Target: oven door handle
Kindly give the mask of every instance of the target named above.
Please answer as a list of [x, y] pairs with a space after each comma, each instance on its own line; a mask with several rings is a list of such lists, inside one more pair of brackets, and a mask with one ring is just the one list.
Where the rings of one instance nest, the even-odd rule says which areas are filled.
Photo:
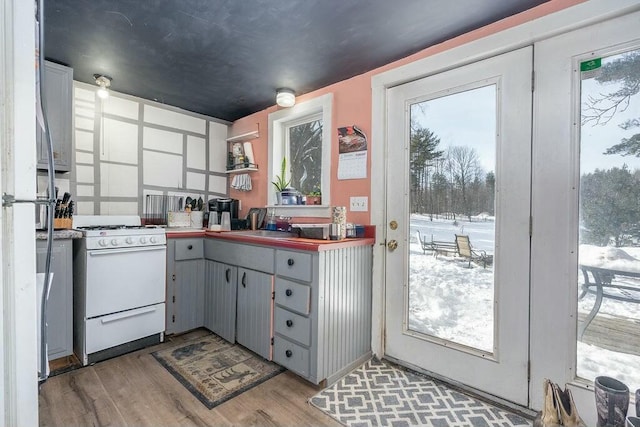
[[163, 245], [159, 246], [140, 247], [126, 248], [116, 249], [96, 250], [92, 250], [88, 251], [89, 255], [92, 256], [110, 255], [122, 253], [136, 252], [147, 251], [162, 251], [166, 250], [166, 246]]
[[149, 308], [119, 313], [113, 315], [107, 316], [101, 319], [101, 323], [104, 324], [124, 319], [141, 315], [156, 311], [158, 309], [155, 307], [147, 307]]

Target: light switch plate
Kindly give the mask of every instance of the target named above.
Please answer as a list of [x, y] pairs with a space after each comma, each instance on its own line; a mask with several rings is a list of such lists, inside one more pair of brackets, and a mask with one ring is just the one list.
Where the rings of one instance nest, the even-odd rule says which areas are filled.
[[368, 197], [366, 196], [354, 196], [350, 197], [350, 211], [364, 211], [364, 212], [368, 211]]

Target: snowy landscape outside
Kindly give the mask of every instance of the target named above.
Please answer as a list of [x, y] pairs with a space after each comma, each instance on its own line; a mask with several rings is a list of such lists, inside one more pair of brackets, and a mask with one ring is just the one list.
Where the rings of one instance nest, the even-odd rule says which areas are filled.
[[[456, 256], [436, 255], [431, 252], [424, 253], [417, 239], [417, 230], [425, 238], [453, 242], [456, 234], [468, 234], [474, 248], [492, 253], [494, 246], [492, 238], [495, 223], [491, 217], [472, 217], [472, 221], [458, 218], [456, 222], [435, 217], [431, 220], [430, 215], [412, 214], [410, 225], [410, 268], [409, 329], [420, 332], [427, 333], [475, 348], [492, 351], [493, 345], [493, 265], [486, 268], [473, 262], [468, 269], [468, 263]], [[591, 381], [598, 375], [611, 376], [623, 382], [632, 390], [640, 388], [640, 356], [612, 351], [578, 341], [577, 371], [582, 378]], [[640, 272], [640, 247], [607, 248], [587, 247], [582, 246], [580, 263], [629, 271]], [[614, 316], [632, 319], [640, 325], [640, 309], [638, 304], [616, 301], [605, 298], [597, 316]], [[587, 314], [595, 303], [595, 295], [588, 294], [578, 302], [578, 312]], [[576, 284], [576, 298], [580, 292]], [[582, 273], [577, 277], [582, 284]], [[640, 288], [640, 279], [634, 282]]]

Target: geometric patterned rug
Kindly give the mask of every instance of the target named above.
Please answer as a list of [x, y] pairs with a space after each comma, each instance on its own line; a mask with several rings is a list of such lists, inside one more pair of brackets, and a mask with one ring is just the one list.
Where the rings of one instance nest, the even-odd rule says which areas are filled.
[[498, 426], [502, 427], [519, 426], [532, 426], [532, 421], [451, 389], [426, 377], [410, 371], [398, 369], [385, 362], [374, 358], [344, 377], [332, 386], [320, 392], [309, 400], [310, 404], [316, 407], [344, 425], [352, 427], [369, 426], [428, 426], [445, 427], [468, 426], [481, 427]]
[[211, 334], [203, 337], [197, 337], [178, 346], [153, 352], [152, 355], [183, 385], [209, 409], [214, 407], [252, 388], [284, 371], [282, 367], [268, 361], [241, 346], [231, 344], [215, 334]]

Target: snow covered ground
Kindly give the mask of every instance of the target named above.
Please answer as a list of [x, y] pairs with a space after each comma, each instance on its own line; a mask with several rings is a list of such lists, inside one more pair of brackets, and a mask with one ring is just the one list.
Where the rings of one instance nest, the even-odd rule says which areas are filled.
[[[491, 218], [469, 222], [458, 218], [456, 225], [452, 220], [431, 219], [427, 216], [414, 214], [411, 218], [409, 309], [409, 328], [490, 352], [493, 347], [493, 267], [484, 268], [477, 265], [470, 269], [457, 258], [440, 255], [436, 258], [429, 252], [424, 255], [416, 236], [419, 230], [423, 238], [453, 242], [455, 234], [468, 234], [474, 248], [493, 253], [493, 234], [494, 224]], [[627, 384], [632, 391], [640, 387], [640, 357], [611, 351], [594, 346], [578, 342], [577, 372], [580, 377], [591, 380], [600, 375], [611, 376]], [[581, 263], [630, 271], [640, 271], [640, 248], [600, 248], [582, 245], [580, 249]], [[640, 305], [605, 299], [597, 316], [613, 315], [624, 316], [640, 322]], [[578, 308], [580, 312], [588, 313], [594, 303], [594, 295], [588, 295], [579, 301]]]

